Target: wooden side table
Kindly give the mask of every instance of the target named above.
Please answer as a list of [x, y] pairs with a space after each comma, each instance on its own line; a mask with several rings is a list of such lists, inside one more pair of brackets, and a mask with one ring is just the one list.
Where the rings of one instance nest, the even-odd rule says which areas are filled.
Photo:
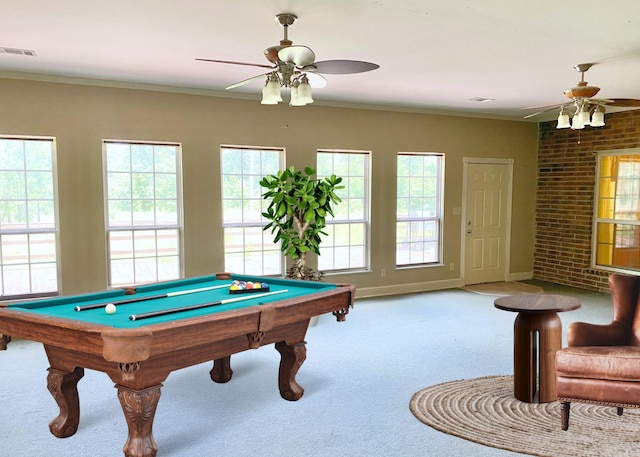
[[536, 391], [539, 391], [538, 402], [543, 403], [557, 400], [555, 374], [555, 352], [562, 347], [562, 325], [557, 313], [581, 308], [581, 302], [576, 298], [559, 295], [545, 294], [523, 294], [498, 298], [494, 302], [495, 307], [499, 309], [518, 313], [514, 325], [514, 393], [516, 398], [522, 401], [530, 403], [534, 402]]

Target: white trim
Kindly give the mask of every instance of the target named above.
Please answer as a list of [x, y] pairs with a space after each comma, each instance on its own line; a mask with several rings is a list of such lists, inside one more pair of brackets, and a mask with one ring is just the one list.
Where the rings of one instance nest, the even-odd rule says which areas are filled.
[[[395, 172], [396, 187], [395, 202], [396, 211], [394, 225], [394, 260], [396, 269], [440, 265], [444, 263], [445, 210], [444, 203], [445, 196], [446, 162], [446, 157], [445, 153], [439, 152], [416, 152], [398, 151], [396, 154], [395, 163], [396, 167]], [[400, 178], [399, 173], [399, 159], [402, 157], [411, 157], [409, 156], [423, 157], [421, 158], [434, 157], [437, 159], [437, 187], [435, 195], [437, 207], [437, 215], [429, 217], [414, 217], [398, 218], [398, 209], [400, 198], [398, 195], [398, 190]], [[402, 222], [410, 224], [414, 222], [435, 222], [438, 228], [437, 241], [437, 253], [436, 260], [432, 262], [409, 263], [405, 264], [398, 263], [398, 224]], [[401, 199], [407, 199], [404, 195]], [[424, 173], [421, 177], [425, 179]], [[423, 239], [423, 243], [428, 242]]]
[[460, 279], [451, 279], [449, 280], [443, 280], [427, 282], [403, 284], [398, 284], [385, 286], [362, 288], [357, 288], [356, 293], [356, 298], [365, 298], [392, 295], [399, 295], [411, 293], [457, 288], [463, 285]]
[[[19, 234], [27, 236], [27, 243], [30, 244], [30, 236], [33, 234], [53, 234], [54, 240], [56, 280], [56, 288], [52, 291], [33, 291], [33, 279], [29, 277], [29, 292], [17, 295], [20, 297], [31, 297], [43, 295], [60, 295], [62, 292], [62, 275], [60, 223], [58, 174], [57, 155], [57, 146], [56, 137], [39, 135], [24, 135], [0, 134], [0, 140], [12, 140], [21, 141], [23, 145], [27, 142], [34, 141], [42, 141], [50, 143], [51, 162], [52, 198], [54, 222], [54, 228], [38, 228], [8, 229], [0, 230], [0, 234], [7, 235]], [[29, 246], [29, 259], [27, 264], [30, 270], [33, 266], [31, 258], [31, 251]], [[27, 207], [29, 206], [29, 197], [25, 194], [24, 201]], [[26, 225], [29, 226], [29, 215], [27, 211]], [[24, 167], [18, 171], [26, 173], [27, 169]], [[6, 292], [3, 288], [1, 295]]]
[[[316, 168], [318, 178], [328, 177], [319, 173], [318, 166], [318, 156], [321, 154], [332, 154], [332, 163], [335, 158], [335, 154], [354, 155], [360, 155], [364, 157], [363, 162], [364, 193], [363, 202], [364, 219], [352, 219], [347, 216], [347, 219], [331, 219], [327, 215], [326, 228], [333, 225], [334, 233], [336, 226], [341, 225], [362, 224], [364, 228], [364, 265], [357, 267], [351, 267], [340, 269], [326, 269], [320, 268], [320, 263], [321, 257], [318, 258], [318, 269], [326, 272], [326, 274], [342, 272], [347, 273], [366, 271], [371, 271], [371, 180], [371, 171], [372, 153], [370, 150], [328, 149], [323, 149], [319, 148], [316, 152]], [[335, 244], [328, 249], [333, 250], [334, 257], [333, 266], [335, 266], [335, 251], [336, 247]], [[339, 176], [345, 180], [351, 178], [350, 174], [346, 176]], [[321, 243], [320, 253], [323, 249]], [[351, 243], [347, 246], [351, 249]]]
[[[249, 100], [259, 103], [259, 95], [235, 91], [229, 91], [172, 86], [155, 83], [113, 80], [39, 73], [0, 70], [0, 78], [18, 80], [101, 87], [150, 91], [215, 97], [219, 98]], [[354, 102], [331, 100], [316, 100], [314, 105], [338, 108], [407, 113], [413, 113], [440, 116], [449, 116], [474, 119], [488, 119], [492, 120], [517, 121], [525, 123], [538, 123], [536, 120], [510, 116], [503, 116], [492, 113], [483, 113], [461, 110], [442, 110], [416, 107], [408, 104], [373, 104], [362, 102]]]
[[[182, 143], [178, 142], [157, 141], [151, 140], [137, 140], [103, 139], [102, 144], [103, 193], [105, 236], [104, 250], [107, 261], [106, 270], [106, 280], [109, 288], [114, 287], [112, 283], [112, 262], [110, 242], [110, 234], [122, 231], [132, 232], [147, 231], [153, 231], [157, 237], [158, 231], [175, 230], [177, 234], [178, 262], [178, 279], [185, 276], [184, 247], [184, 213], [182, 159]], [[130, 149], [132, 145], [164, 146], [169, 146], [175, 148], [176, 158], [176, 168], [175, 172], [176, 184], [176, 223], [172, 225], [128, 226], [122, 225], [110, 226], [109, 213], [110, 202], [108, 190], [108, 145], [126, 145]], [[136, 257], [134, 248], [132, 252], [134, 263]], [[158, 259], [157, 249], [154, 258]], [[155, 194], [152, 201], [156, 202]], [[153, 171], [154, 179], [157, 174]], [[131, 176], [132, 171], [128, 171]]]
[[[598, 151], [595, 153], [596, 157], [594, 189], [593, 195], [592, 216], [591, 248], [590, 263], [590, 268], [607, 272], [627, 274], [637, 274], [637, 269], [626, 268], [613, 265], [610, 266], [597, 264], [597, 240], [598, 232], [597, 228], [599, 222], [616, 223], [622, 222], [618, 219], [598, 218], [598, 211], [600, 187], [600, 168], [602, 156], [610, 156], [640, 155], [640, 148], [630, 148], [626, 149]], [[627, 221], [631, 225], [635, 225], [635, 221]]]
[[468, 164], [484, 164], [507, 165], [509, 176], [507, 187], [505, 248], [504, 251], [505, 273], [504, 280], [508, 281], [511, 276], [510, 269], [511, 228], [512, 212], [513, 174], [514, 158], [485, 158], [463, 157], [462, 200], [461, 230], [460, 234], [461, 240], [460, 244], [461, 248], [460, 253], [460, 276], [461, 284], [466, 285], [465, 273], [466, 263], [466, 237], [467, 203], [466, 198], [467, 192]]
[[515, 159], [511, 158], [481, 158], [467, 157], [463, 157], [463, 164], [498, 164], [513, 165]]
[[[259, 222], [225, 222], [225, 187], [224, 189], [225, 176], [229, 175], [240, 176], [241, 180], [245, 175], [240, 163], [239, 168], [231, 170], [225, 170], [224, 166], [225, 162], [224, 159], [225, 151], [236, 154], [242, 154], [249, 151], [253, 154], [259, 154], [261, 160], [264, 153], [276, 153], [278, 156], [278, 168], [267, 174], [275, 174], [280, 170], [285, 169], [286, 163], [286, 151], [285, 147], [219, 144], [219, 165], [220, 215], [222, 234], [222, 250], [223, 264], [225, 269], [229, 269], [226, 259], [227, 257], [227, 247], [225, 244], [225, 231], [233, 229], [240, 229], [245, 234], [247, 229], [259, 229], [263, 235], [272, 236], [270, 231], [265, 233], [263, 228], [266, 224], [263, 217]], [[236, 271], [236, 273], [243, 273], [260, 274], [265, 275], [264, 270], [265, 266], [264, 259], [264, 253], [270, 251], [266, 251], [266, 244], [263, 243], [260, 252], [262, 256], [261, 271], [246, 271], [245, 264], [247, 253], [244, 247], [240, 253], [242, 255], [243, 263], [242, 271]], [[285, 256], [281, 254], [279, 257], [279, 272], [274, 275], [283, 275], [287, 270]], [[243, 206], [247, 200], [243, 197], [237, 200], [241, 200]], [[280, 253], [280, 244], [274, 244]], [[259, 183], [256, 183], [259, 189]]]
[[533, 275], [534, 277], [533, 271], [527, 271], [529, 272], [508, 273], [507, 276], [507, 281], [520, 281], [533, 279]]

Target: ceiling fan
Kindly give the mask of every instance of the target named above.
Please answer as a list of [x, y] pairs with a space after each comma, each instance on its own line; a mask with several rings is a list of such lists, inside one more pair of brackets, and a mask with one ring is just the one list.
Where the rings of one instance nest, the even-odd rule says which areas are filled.
[[275, 18], [284, 29], [284, 36], [279, 45], [269, 47], [264, 50], [264, 55], [271, 64], [260, 64], [201, 58], [195, 58], [199, 61], [228, 64], [250, 66], [269, 69], [269, 71], [233, 84], [225, 88], [230, 90], [258, 80], [266, 78], [262, 101], [263, 104], [276, 104], [282, 100], [280, 93], [281, 87], [291, 88], [291, 105], [300, 106], [313, 102], [311, 95], [311, 87], [321, 88], [326, 86], [326, 80], [322, 74], [350, 74], [366, 72], [377, 69], [379, 65], [368, 62], [352, 60], [335, 60], [315, 61], [316, 55], [309, 47], [301, 45], [293, 45], [292, 41], [288, 39], [288, 28], [294, 23], [297, 18], [294, 14], [288, 13], [277, 14]]
[[[584, 63], [573, 66], [581, 75], [581, 80], [573, 87], [563, 91], [564, 95], [570, 99], [570, 102], [544, 106], [538, 106], [523, 108], [523, 110], [534, 109], [540, 110], [525, 116], [525, 119], [530, 118], [554, 109], [560, 108], [560, 112], [558, 118], [557, 128], [563, 128], [582, 129], [586, 126], [598, 127], [605, 125], [604, 121], [605, 105], [626, 108], [640, 108], [640, 100], [624, 98], [602, 99], [594, 98], [601, 89], [598, 87], [588, 85], [588, 82], [584, 80], [584, 75], [595, 63]], [[572, 118], [570, 122], [570, 114]]]

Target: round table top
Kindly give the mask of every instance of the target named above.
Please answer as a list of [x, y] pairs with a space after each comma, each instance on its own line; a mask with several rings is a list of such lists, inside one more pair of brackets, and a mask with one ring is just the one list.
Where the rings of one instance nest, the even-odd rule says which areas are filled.
[[524, 294], [501, 297], [494, 301], [494, 306], [499, 309], [506, 311], [536, 313], [561, 312], [574, 310], [581, 307], [581, 301], [573, 297], [551, 294], [543, 294]]

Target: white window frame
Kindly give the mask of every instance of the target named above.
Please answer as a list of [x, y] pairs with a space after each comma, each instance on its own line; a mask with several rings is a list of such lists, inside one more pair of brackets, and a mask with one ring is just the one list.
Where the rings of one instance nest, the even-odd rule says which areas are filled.
[[[282, 276], [285, 269], [285, 262], [280, 243], [273, 244], [274, 236], [270, 230], [264, 231], [263, 228], [268, 222], [261, 214], [267, 210], [269, 202], [263, 199], [262, 195], [266, 190], [258, 184], [265, 175], [275, 174], [285, 166], [285, 149], [272, 147], [221, 145], [220, 150], [221, 197], [222, 195], [221, 216], [223, 233], [224, 269], [233, 273], [266, 276]], [[260, 154], [260, 171], [253, 170], [239, 162], [237, 170], [225, 170], [224, 158], [227, 152], [241, 154]], [[278, 153], [278, 165], [276, 169], [265, 169], [262, 153]], [[230, 239], [242, 239], [241, 244], [228, 245]], [[225, 182], [235, 182], [231, 188], [225, 188]], [[231, 209], [234, 205], [239, 213], [234, 215]]]
[[[335, 218], [327, 214], [325, 231], [327, 236], [322, 235], [322, 240], [320, 246], [320, 255], [318, 259], [318, 269], [328, 274], [370, 270], [370, 220], [371, 214], [370, 203], [371, 181], [371, 151], [319, 149], [316, 154], [330, 154], [336, 157], [341, 155], [345, 157], [356, 156], [363, 156], [363, 166], [362, 175], [351, 176], [350, 170], [345, 173], [335, 169], [335, 160], [333, 160], [332, 170], [327, 174], [318, 169], [317, 177], [321, 179], [333, 174], [344, 179], [341, 184], [346, 187], [335, 192], [343, 201], [333, 206]], [[362, 198], [356, 198], [362, 201], [363, 208], [361, 214], [352, 217], [349, 206], [350, 196], [350, 189], [349, 182], [351, 178], [362, 178], [363, 182], [362, 189]], [[349, 233], [350, 243], [345, 246], [336, 246], [335, 239], [332, 235], [337, 227], [345, 227]], [[352, 243], [351, 229], [353, 225], [362, 225], [362, 244]], [[352, 264], [352, 250], [362, 249], [362, 264]], [[337, 261], [342, 258], [346, 258], [348, 265], [341, 268]], [[330, 257], [329, 264], [323, 266], [323, 252], [326, 257]], [[346, 217], [339, 217], [345, 213], [346, 207]]]
[[[25, 136], [1, 135], [0, 140], [21, 141], [23, 149], [28, 142], [45, 142], [50, 143], [51, 151], [51, 170], [36, 169], [30, 170], [27, 165], [26, 160], [21, 168], [8, 169], [2, 171], [24, 174], [25, 198], [1, 200], [5, 202], [13, 202], [18, 206], [24, 206], [24, 227], [8, 227], [0, 222], [0, 282], [0, 298], [5, 299], [11, 299], [41, 297], [57, 295], [60, 290], [60, 263], [59, 220], [57, 178], [57, 151], [55, 138], [40, 136]], [[45, 227], [31, 226], [30, 211], [33, 203], [40, 202], [49, 202], [49, 199], [29, 199], [29, 171], [36, 172], [51, 171], [51, 202], [53, 213], [53, 220], [47, 223]], [[25, 270], [28, 278], [28, 290], [20, 291], [12, 291], [9, 283], [16, 284], [22, 281], [11, 280], [9, 272], [13, 268]], [[49, 237], [53, 235], [54, 250], [47, 252], [34, 252], [37, 245], [43, 242], [33, 239], [40, 237]], [[26, 237], [26, 244], [22, 247], [15, 250], [7, 238]], [[26, 257], [24, 262], [12, 261], [4, 256], [14, 256]], [[48, 272], [43, 277], [42, 273], [38, 274], [39, 268], [44, 266]], [[37, 256], [49, 258], [48, 262], [35, 260]], [[23, 279], [25, 272], [23, 271], [18, 275]], [[0, 183], [2, 187], [8, 183]], [[53, 264], [53, 273], [50, 271]]]
[[[607, 265], [598, 263], [599, 233], [599, 224], [621, 224], [638, 227], [636, 230], [640, 230], [640, 220], [634, 219], [627, 219], [611, 217], [607, 217], [599, 214], [601, 179], [601, 161], [603, 157], [616, 156], [637, 156], [640, 161], [640, 148], [598, 152], [596, 156], [596, 177], [594, 195], [591, 260], [591, 267], [600, 270], [637, 275], [640, 271], [640, 269], [627, 268], [619, 265]], [[638, 205], [637, 211], [640, 212], [640, 193], [635, 203]], [[612, 198], [617, 201], [617, 188]], [[640, 183], [640, 176], [638, 176], [636, 185]], [[613, 209], [615, 210], [615, 201]]]
[[[396, 236], [396, 253], [395, 257], [396, 268], [408, 268], [438, 266], [442, 266], [443, 246], [444, 199], [445, 154], [433, 152], [398, 152], [396, 159], [396, 222], [395, 226]], [[435, 194], [427, 197], [435, 200], [433, 215], [421, 215], [411, 216], [411, 199], [417, 206], [418, 200], [425, 199], [425, 195], [413, 195], [409, 187], [409, 196], [399, 195], [399, 188], [402, 179], [420, 178], [424, 181], [425, 177], [424, 173], [417, 175], [410, 174], [406, 176], [400, 176], [400, 171], [398, 167], [400, 158], [409, 156], [430, 157], [437, 157], [437, 162]], [[408, 213], [404, 217], [400, 216], [400, 199], [409, 199]], [[428, 224], [435, 224], [434, 238], [430, 239], [424, 236]], [[400, 262], [399, 255], [400, 250], [409, 250], [408, 256], [409, 262]], [[399, 229], [399, 224], [409, 224], [403, 235]], [[429, 253], [433, 256], [432, 260], [425, 260]], [[424, 202], [421, 203], [422, 211], [424, 211]]]
[[[183, 242], [184, 225], [183, 220], [182, 173], [182, 149], [180, 143], [152, 141], [118, 140], [103, 140], [104, 203], [105, 207], [105, 222], [107, 253], [107, 279], [109, 287], [120, 287], [133, 284], [150, 283], [180, 278], [184, 277]], [[136, 223], [133, 219], [133, 202], [137, 200], [131, 195], [132, 209], [131, 223], [110, 224], [110, 206], [112, 201], [126, 201], [128, 198], [109, 198], [109, 172], [126, 174], [126, 171], [113, 171], [108, 169], [108, 149], [110, 145], [139, 146], [164, 147], [168, 146], [176, 149], [175, 179], [176, 185], [175, 204], [176, 208], [175, 223]], [[115, 259], [112, 258], [112, 245], [111, 239], [119, 233], [126, 235], [131, 234], [132, 245], [130, 258], [123, 257], [123, 264], [128, 260], [131, 264], [133, 282], [114, 282], [113, 271]], [[158, 244], [163, 232], [175, 232], [176, 243], [174, 247], [176, 254], [168, 255], [159, 254], [160, 248]], [[158, 198], [155, 192], [155, 183], [159, 176], [174, 173], [154, 172], [146, 171], [143, 173], [152, 175], [154, 189], [153, 196], [148, 199], [153, 201], [154, 209], [158, 208]], [[137, 271], [143, 265], [155, 265], [155, 272], [152, 278]], [[168, 259], [173, 265], [174, 271], [162, 269], [160, 265], [164, 259]], [[154, 251], [153, 255], [141, 254], [143, 247], [148, 251]], [[135, 244], [140, 239], [141, 248], [136, 248]], [[130, 169], [129, 174], [133, 175], [134, 171]], [[177, 261], [170, 260], [177, 257]]]

